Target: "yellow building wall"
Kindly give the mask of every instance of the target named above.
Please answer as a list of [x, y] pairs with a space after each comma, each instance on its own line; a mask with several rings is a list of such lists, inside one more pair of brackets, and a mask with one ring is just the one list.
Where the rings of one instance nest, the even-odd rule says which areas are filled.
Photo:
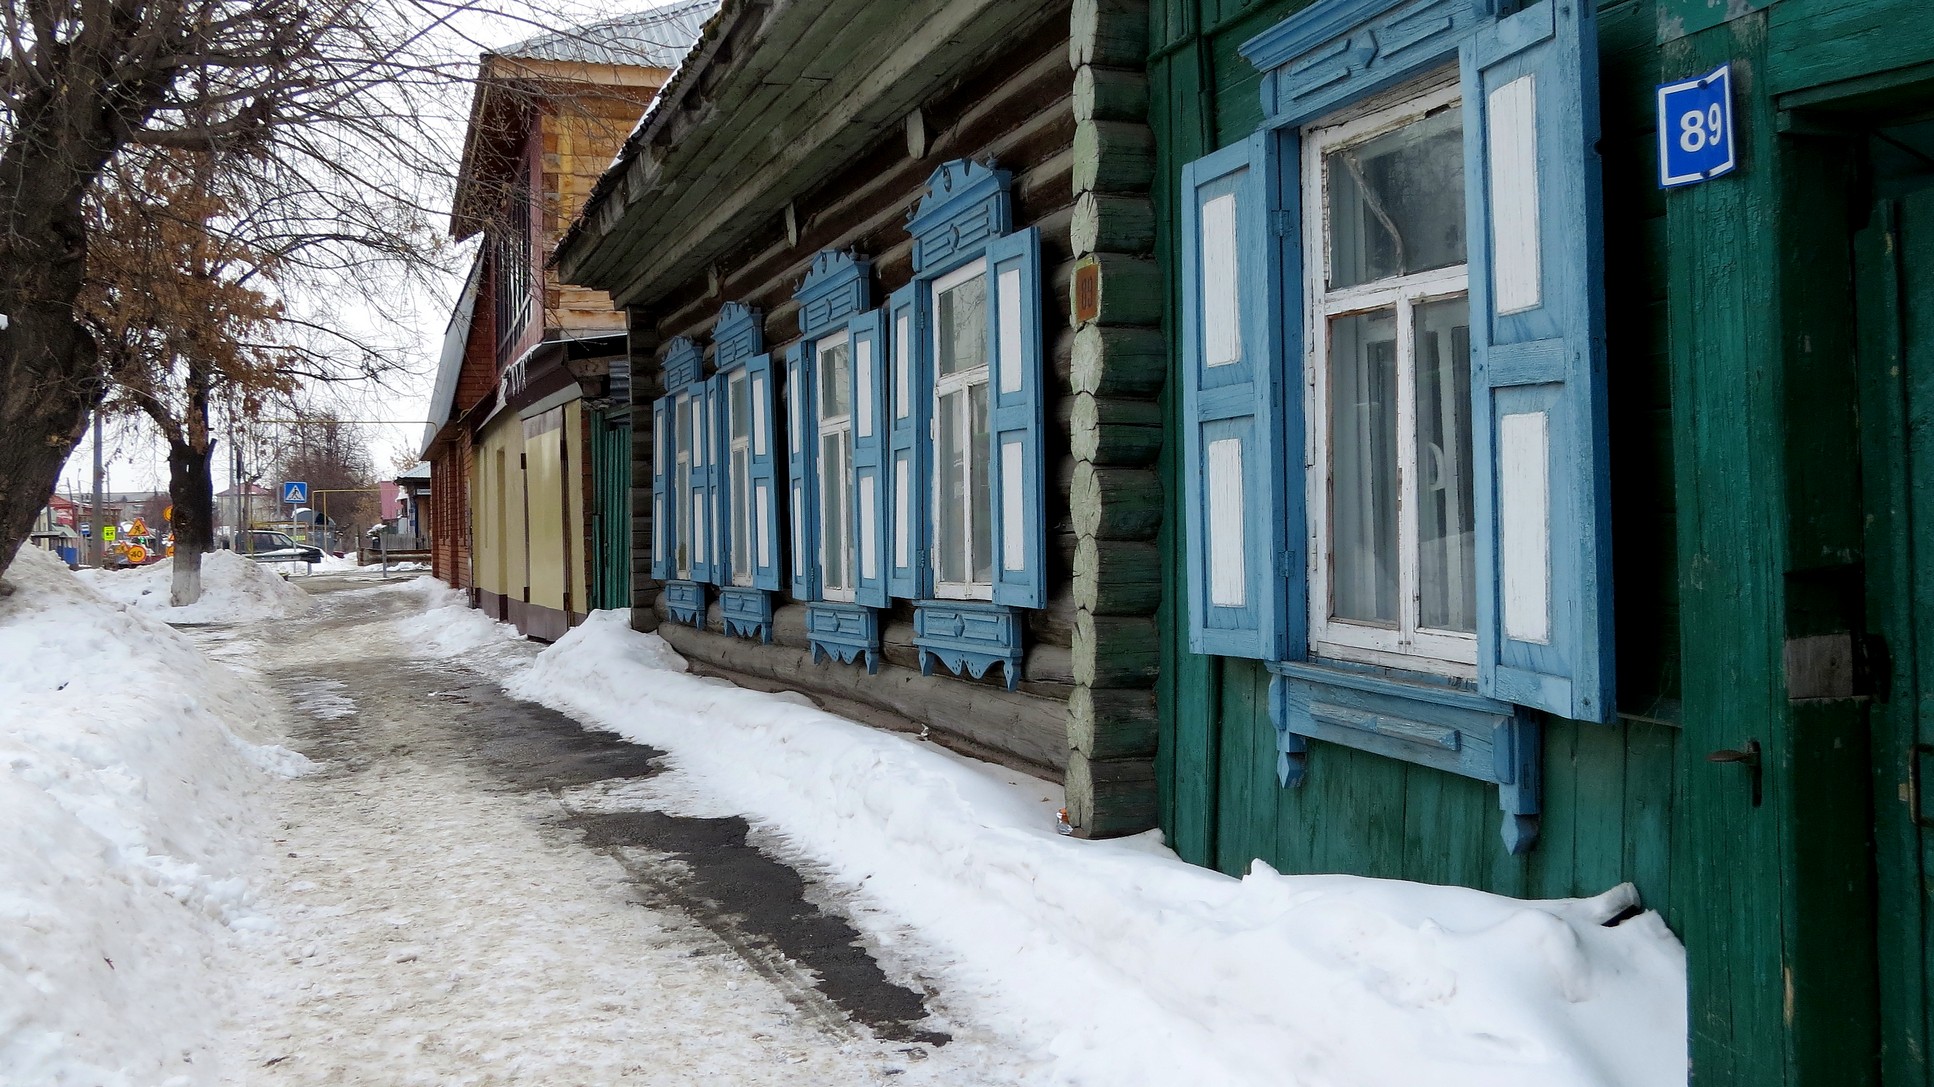
[[520, 420], [512, 417], [496, 421], [478, 440], [475, 458], [475, 477], [472, 489], [472, 535], [476, 584], [479, 589], [512, 600], [522, 600], [525, 566], [524, 525], [525, 487], [519, 459], [525, 450]]
[[584, 407], [574, 399], [532, 417], [499, 419], [479, 438], [476, 455], [476, 479], [472, 490], [474, 558], [477, 588], [515, 602], [524, 602], [527, 587], [529, 606], [563, 614], [568, 609], [573, 616], [586, 613], [588, 597], [586, 542], [589, 511], [583, 481], [588, 458], [584, 437]]

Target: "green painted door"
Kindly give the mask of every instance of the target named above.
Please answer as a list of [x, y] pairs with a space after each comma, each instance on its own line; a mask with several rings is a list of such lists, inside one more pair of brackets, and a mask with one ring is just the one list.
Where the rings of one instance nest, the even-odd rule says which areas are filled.
[[598, 609], [629, 609], [631, 588], [630, 507], [631, 471], [631, 429], [626, 418], [595, 412], [591, 424], [593, 483], [596, 500], [592, 516], [593, 569], [592, 607]]
[[1856, 237], [1863, 470], [1866, 512], [1867, 605], [1870, 631], [1885, 642], [1885, 652], [1872, 652], [1875, 699], [1872, 708], [1880, 989], [1882, 1082], [1890, 1087], [1929, 1084], [1930, 1009], [1930, 950], [1934, 943], [1934, 792], [1934, 168], [1879, 178], [1880, 196], [1868, 225]]

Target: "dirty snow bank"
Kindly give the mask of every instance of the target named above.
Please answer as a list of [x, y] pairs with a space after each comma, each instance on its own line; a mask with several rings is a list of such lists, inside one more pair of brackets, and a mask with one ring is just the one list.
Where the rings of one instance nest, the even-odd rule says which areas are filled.
[[[597, 613], [507, 682], [510, 693], [572, 711], [628, 738], [665, 749], [691, 785], [773, 826], [843, 885], [870, 899], [953, 957], [928, 966], [943, 973], [943, 998], [966, 1003], [971, 1016], [1037, 1047], [1037, 1083], [1150, 1084], [1504, 1087], [1508, 1085], [1660, 1085], [1685, 1083], [1684, 950], [1650, 911], [1609, 929], [1601, 924], [1635, 902], [1628, 886], [1588, 900], [1525, 902], [1462, 889], [1339, 876], [1282, 876], [1259, 862], [1240, 881], [1181, 862], [1148, 839], [1090, 843], [1056, 836], [1040, 809], [991, 774], [935, 749], [778, 698], [691, 675], [662, 639], [629, 631], [622, 613]], [[883, 940], [892, 921], [860, 915]]]
[[78, 575], [104, 597], [151, 612], [170, 623], [218, 623], [301, 616], [313, 613], [317, 605], [311, 595], [283, 578], [278, 570], [231, 551], [215, 551], [204, 556], [202, 566], [203, 595], [196, 604], [178, 608], [169, 605], [172, 576], [172, 559], [130, 570], [82, 570]]
[[261, 827], [256, 802], [271, 774], [300, 774], [309, 764], [301, 755], [239, 735], [268, 711], [236, 678], [158, 620], [103, 598], [44, 552], [24, 547], [5, 576], [16, 592], [0, 600], [0, 822], [9, 840], [0, 854], [0, 1085], [84, 1084], [139, 1085], [221, 1082], [209, 1044], [219, 1007], [216, 956], [226, 933], [257, 924], [240, 873]]
[[479, 654], [488, 658], [493, 650], [522, 644], [523, 640], [514, 627], [491, 619], [482, 612], [469, 606], [467, 594], [433, 577], [423, 576], [407, 581], [401, 588], [416, 597], [423, 611], [396, 622], [395, 628], [414, 656], [431, 659], [446, 659], [462, 656], [474, 663], [482, 663]]

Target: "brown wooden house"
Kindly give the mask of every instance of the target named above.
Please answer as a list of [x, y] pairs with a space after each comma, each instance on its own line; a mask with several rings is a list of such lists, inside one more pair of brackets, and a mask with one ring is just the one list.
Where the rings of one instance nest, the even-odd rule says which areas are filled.
[[545, 256], [695, 35], [710, 3], [687, 3], [542, 36], [482, 56], [451, 221], [457, 240], [481, 236], [482, 242], [446, 335], [423, 455], [432, 465], [433, 570], [438, 578], [471, 591], [475, 604], [536, 638], [556, 639], [602, 600], [624, 595], [609, 584], [613, 538], [629, 539], [625, 511], [607, 516], [600, 494], [622, 494], [629, 481], [602, 479], [597, 466], [628, 470], [628, 458], [599, 454], [601, 447], [627, 446], [628, 404], [613, 401], [625, 386], [624, 319], [602, 292], [565, 285], [546, 265]]
[[629, 316], [634, 428], [634, 627], [657, 631], [697, 666], [754, 687], [797, 689], [856, 719], [906, 729], [1066, 781], [1069, 822], [1080, 835], [1124, 834], [1153, 825], [1159, 486], [1161, 353], [1150, 213], [1145, 196], [1150, 165], [1146, 125], [1111, 122], [1105, 143], [1083, 142], [1081, 121], [1140, 91], [1088, 66], [1121, 28], [1095, 5], [1004, 0], [759, 4], [727, 0], [645, 124], [627, 143], [558, 250], [564, 279], [608, 291]]

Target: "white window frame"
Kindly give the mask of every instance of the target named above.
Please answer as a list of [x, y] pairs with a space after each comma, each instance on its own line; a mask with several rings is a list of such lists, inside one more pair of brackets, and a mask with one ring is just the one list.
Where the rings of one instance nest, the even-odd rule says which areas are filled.
[[[728, 448], [726, 465], [732, 526], [730, 546], [730, 569], [726, 580], [730, 585], [748, 587], [755, 581], [756, 562], [753, 550], [756, 546], [758, 525], [753, 523], [751, 473], [753, 412], [751, 408], [752, 389], [748, 370], [741, 366], [729, 372], [726, 382], [726, 404]], [[747, 409], [742, 419], [738, 406], [738, 394], [743, 389]]]
[[[811, 343], [817, 416], [812, 451], [818, 483], [817, 500], [820, 537], [816, 551], [820, 567], [820, 586], [822, 599], [850, 603], [856, 599], [857, 561], [851, 512], [854, 497], [851, 493], [851, 463], [853, 439], [853, 421], [850, 402], [846, 414], [827, 416], [825, 397], [817, 395], [825, 372], [825, 358], [830, 349], [849, 344], [848, 331], [842, 328], [828, 333]], [[846, 515], [840, 536], [845, 545], [840, 568], [842, 587], [834, 585], [833, 570], [827, 548], [827, 497], [836, 485], [844, 497], [841, 508]], [[826, 436], [844, 434], [847, 461], [836, 478], [830, 478], [823, 454]], [[849, 374], [854, 363], [849, 349]]]
[[[935, 596], [942, 599], [986, 601], [993, 598], [993, 581], [951, 582], [944, 580], [940, 534], [942, 493], [939, 426], [942, 416], [940, 406], [945, 397], [963, 391], [971, 404], [971, 390], [975, 385], [990, 385], [992, 355], [998, 346], [990, 338], [985, 346], [986, 356], [979, 367], [943, 377], [939, 375], [940, 336], [939, 299], [942, 294], [978, 277], [987, 279], [987, 307], [996, 304], [988, 259], [983, 255], [958, 268], [928, 280], [926, 298], [932, 331], [928, 346], [935, 380], [931, 406], [929, 442], [929, 462], [932, 466], [932, 534], [931, 563]], [[971, 474], [961, 481], [968, 500], [962, 524], [969, 571], [973, 568], [972, 542], [979, 519], [990, 519], [998, 528], [998, 519], [992, 509], [974, 509]], [[973, 459], [970, 455], [963, 463], [963, 471], [971, 472]], [[987, 404], [991, 422], [993, 389], [989, 388]], [[986, 471], [993, 472], [996, 466], [987, 464]]]
[[[676, 580], [690, 580], [693, 575], [695, 554], [699, 544], [700, 520], [694, 516], [694, 497], [693, 472], [699, 465], [694, 459], [695, 446], [702, 441], [702, 427], [695, 406], [703, 400], [687, 392], [677, 394], [673, 403], [673, 444], [676, 449], [671, 483], [672, 503], [677, 511], [674, 517], [673, 550], [673, 573]], [[679, 441], [680, 430], [689, 426], [691, 441]]]
[[[1314, 655], [1467, 679], [1476, 678], [1477, 635], [1419, 627], [1418, 467], [1416, 461], [1414, 308], [1420, 304], [1468, 295], [1468, 263], [1334, 290], [1329, 289], [1329, 208], [1324, 176], [1325, 153], [1337, 147], [1360, 142], [1413, 123], [1438, 110], [1462, 107], [1454, 71], [1428, 77], [1421, 91], [1417, 83], [1305, 128], [1302, 187], [1305, 214], [1306, 392], [1308, 563], [1311, 646]], [[1329, 399], [1329, 324], [1333, 318], [1383, 309], [1395, 310], [1397, 320], [1398, 622], [1395, 629], [1332, 618], [1329, 515], [1332, 484]]]

